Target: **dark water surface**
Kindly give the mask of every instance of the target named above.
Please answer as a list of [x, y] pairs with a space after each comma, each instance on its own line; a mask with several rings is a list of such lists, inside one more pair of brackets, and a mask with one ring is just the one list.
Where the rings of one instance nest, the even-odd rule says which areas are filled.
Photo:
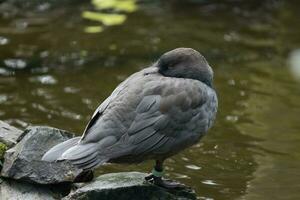
[[[244, 199], [300, 199], [300, 84], [291, 73], [288, 62], [289, 55], [300, 47], [300, 1], [220, 1], [176, 1], [155, 1], [131, 2], [136, 9], [121, 11], [124, 21], [117, 26], [111, 26], [115, 21], [102, 26], [99, 20], [91, 20], [90, 12], [98, 12], [90, 2], [58, 5], [54, 3], [30, 4], [0, 4], [0, 119], [19, 127], [24, 128], [30, 125], [49, 125], [75, 132], [80, 135], [94, 110], [112, 91], [119, 83], [132, 73], [150, 64], [164, 52], [180, 46], [191, 47], [203, 53], [215, 70], [215, 84], [219, 97], [220, 105], [216, 123], [207, 136], [197, 145], [168, 160], [166, 171], [167, 175], [195, 188], [200, 199]], [[137, 165], [109, 165], [99, 168], [98, 173], [135, 170], [147, 172], [152, 169], [152, 161]]]

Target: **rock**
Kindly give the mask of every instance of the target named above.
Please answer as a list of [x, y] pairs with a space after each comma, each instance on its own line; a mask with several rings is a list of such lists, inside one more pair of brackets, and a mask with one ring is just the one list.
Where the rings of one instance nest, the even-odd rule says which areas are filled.
[[0, 142], [5, 144], [8, 147], [10, 147], [16, 144], [18, 140], [22, 135], [22, 131], [0, 120]]
[[53, 128], [47, 127], [32, 127], [25, 130], [26, 135], [23, 138], [17, 145], [7, 151], [6, 152], [3, 167], [1, 174], [3, 177], [7, 177], [19, 180], [27, 181], [42, 184], [53, 184], [60, 183], [73, 182], [78, 176], [82, 176], [82, 170], [76, 168], [66, 161], [62, 162], [51, 162], [40, 161], [45, 152], [55, 145], [64, 141], [71, 138], [74, 135], [65, 131]]
[[102, 175], [95, 179], [95, 180], [72, 192], [62, 200], [92, 200], [96, 199], [107, 200], [115, 199], [130, 200], [141, 200], [139, 199], [148, 200], [164, 199], [173, 200], [178, 199], [185, 200], [196, 199], [196, 196], [194, 192], [187, 188], [183, 190], [169, 190], [144, 182], [144, 177], [148, 174], [137, 172], [124, 172], [120, 173], [114, 173]]
[[54, 198], [55, 194], [51, 192], [52, 191], [44, 186], [29, 184], [27, 183], [17, 182], [13, 180], [1, 180], [0, 178], [0, 194], [1, 200], [38, 200], [53, 200], [58, 198]]

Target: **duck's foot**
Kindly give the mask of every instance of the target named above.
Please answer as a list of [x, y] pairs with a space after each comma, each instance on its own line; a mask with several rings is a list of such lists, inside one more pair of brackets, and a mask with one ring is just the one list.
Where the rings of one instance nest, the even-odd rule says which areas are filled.
[[178, 182], [168, 179], [164, 179], [161, 177], [157, 177], [152, 174], [146, 177], [145, 178], [146, 181], [158, 186], [161, 187], [168, 189], [182, 189], [186, 188], [186, 186]]

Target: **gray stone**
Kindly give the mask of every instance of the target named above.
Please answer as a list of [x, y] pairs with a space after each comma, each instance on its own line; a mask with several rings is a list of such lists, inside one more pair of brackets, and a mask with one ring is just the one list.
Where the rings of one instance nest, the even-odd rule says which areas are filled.
[[7, 147], [10, 147], [16, 144], [18, 140], [21, 136], [22, 135], [22, 131], [0, 120], [0, 142], [4, 143]]
[[107, 174], [97, 177], [95, 180], [72, 192], [66, 197], [62, 199], [65, 200], [102, 200], [109, 200], [113, 199], [132, 200], [151, 200], [165, 199], [172, 200], [178, 199], [185, 200], [196, 199], [195, 193], [191, 190], [187, 188], [182, 190], [169, 190], [144, 182], [144, 177], [148, 174], [137, 172], [123, 172], [121, 173], [115, 173]]
[[3, 200], [52, 200], [57, 199], [53, 197], [56, 195], [52, 193], [50, 189], [46, 188], [45, 186], [29, 184], [27, 183], [17, 182], [13, 180], [1, 180], [0, 178], [0, 199]]
[[73, 182], [82, 172], [82, 170], [76, 168], [66, 161], [62, 162], [51, 162], [40, 161], [45, 152], [55, 145], [64, 141], [71, 138], [74, 135], [65, 131], [53, 128], [47, 127], [32, 127], [25, 130], [26, 135], [23, 138], [17, 145], [5, 152], [3, 168], [0, 174], [4, 177], [7, 177], [15, 179], [43, 184], [52, 184], [68, 182]]

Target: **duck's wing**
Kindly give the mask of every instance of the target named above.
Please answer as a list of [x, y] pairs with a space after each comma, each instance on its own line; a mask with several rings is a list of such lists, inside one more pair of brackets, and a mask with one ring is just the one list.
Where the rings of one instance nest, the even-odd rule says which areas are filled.
[[108, 98], [101, 103], [98, 107], [93, 114], [91, 119], [86, 128], [84, 132], [90, 127], [91, 127], [92, 121], [96, 120], [94, 119], [96, 115], [101, 114], [105, 111], [109, 104], [116, 99], [116, 98], [120, 93], [122, 91], [128, 88], [128, 87], [131, 82], [135, 82], [135, 79], [138, 79], [144, 76], [145, 75], [150, 74], [157, 73], [157, 68], [151, 66], [149, 67], [144, 69], [140, 71], [135, 73], [130, 76], [125, 80], [118, 85]]
[[[99, 122], [100, 122], [102, 117], [104, 113], [111, 104], [116, 104], [116, 99], [119, 99], [124, 97], [123, 101], [131, 101], [128, 99], [133, 98], [128, 96], [130, 92], [130, 91], [134, 91], [136, 87], [140, 88], [139, 87], [137, 82], [142, 85], [143, 84], [144, 76], [146, 73], [153, 72], [157, 71], [157, 69], [153, 67], [149, 67], [133, 74], [117, 86], [117, 87], [106, 100], [101, 103], [92, 116], [90, 120], [83, 133], [81, 140], [85, 140], [86, 136], [91, 134], [92, 133], [97, 132], [98, 137], [99, 136], [103, 133], [100, 131], [103, 131], [101, 127], [103, 125], [100, 125], [100, 127], [95, 124]], [[122, 124], [119, 123], [120, 126], [119, 129], [123, 129]], [[114, 112], [114, 114], [119, 114], [118, 110], [117, 112]], [[100, 129], [97, 131], [91, 129], [93, 129]], [[112, 116], [113, 119], [116, 116]]]
[[87, 134], [88, 134], [88, 130], [97, 122], [103, 113], [107, 108], [111, 102], [113, 102], [115, 98], [119, 95], [120, 92], [124, 90], [128, 87], [127, 83], [129, 82], [130, 78], [127, 79], [119, 84], [117, 88], [111, 93], [111, 95], [100, 104], [93, 114], [84, 131], [81, 139], [84, 139]]
[[144, 92], [150, 94], [143, 97], [136, 109], [136, 116], [127, 132], [120, 141], [120, 142], [109, 149], [112, 159], [116, 160], [123, 157], [146, 156], [150, 154], [167, 154], [170, 149], [174, 149], [174, 145], [178, 145], [179, 150], [185, 145], [181, 142], [188, 142], [188, 140], [196, 140], [200, 133], [193, 135], [193, 131], [197, 129], [201, 132], [206, 130], [207, 122], [209, 116], [206, 113], [204, 106], [209, 98], [209, 94], [206, 90], [204, 84], [200, 84], [195, 81], [187, 81], [183, 79], [177, 79], [166, 84], [159, 81], [151, 83], [153, 85], [146, 88], [155, 88], [155, 92]]

